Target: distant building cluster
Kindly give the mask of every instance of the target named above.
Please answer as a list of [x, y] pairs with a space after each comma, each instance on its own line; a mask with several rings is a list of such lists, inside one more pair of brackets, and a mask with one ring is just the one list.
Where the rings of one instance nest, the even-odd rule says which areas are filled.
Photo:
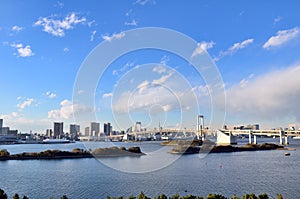
[[0, 119], [0, 142], [13, 142], [17, 140], [18, 131], [16, 130], [10, 130], [10, 127], [3, 127], [3, 119]]
[[227, 125], [224, 125], [223, 129], [228, 130], [258, 130], [260, 129], [259, 124], [250, 124], [246, 125], [237, 125], [229, 128]]

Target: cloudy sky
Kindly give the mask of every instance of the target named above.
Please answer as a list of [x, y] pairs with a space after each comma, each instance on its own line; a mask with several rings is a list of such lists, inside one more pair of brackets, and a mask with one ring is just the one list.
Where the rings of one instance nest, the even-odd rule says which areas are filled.
[[[141, 0], [125, 1], [39, 1], [35, 0], [25, 1], [3, 0], [0, 3], [0, 62], [1, 76], [0, 81], [1, 89], [0, 118], [4, 118], [4, 125], [23, 132], [42, 132], [52, 127], [54, 121], [63, 121], [67, 132], [69, 123], [76, 122], [81, 124], [81, 129], [88, 125], [89, 119], [74, 119], [74, 114], [84, 116], [86, 112], [92, 112], [100, 123], [109, 121], [117, 128], [124, 129], [136, 121], [140, 121], [149, 128], [157, 127], [159, 122], [165, 127], [195, 128], [195, 114], [200, 113], [204, 115], [209, 126], [212, 115], [222, 115], [226, 113], [225, 118], [220, 117], [220, 122], [228, 125], [258, 123], [264, 128], [281, 127], [300, 122], [300, 19], [299, 4], [296, 0], [287, 2], [281, 1], [269, 2], [253, 1], [202, 1], [194, 0], [188, 2], [178, 1]], [[104, 42], [108, 43], [126, 38], [126, 31], [146, 27], [158, 27], [170, 29], [181, 33], [197, 42], [197, 48], [191, 53], [191, 57], [199, 56], [205, 49], [215, 65], [222, 79], [225, 99], [221, 97], [212, 102], [211, 98], [213, 90], [211, 85], [185, 60], [171, 52], [154, 49], [147, 49], [131, 52], [113, 61], [99, 77], [99, 81], [93, 94], [94, 103], [93, 107], [73, 102], [74, 86], [82, 65], [94, 48]], [[105, 55], [100, 54], [98, 59], [105, 59]], [[221, 106], [224, 101], [225, 107]]]

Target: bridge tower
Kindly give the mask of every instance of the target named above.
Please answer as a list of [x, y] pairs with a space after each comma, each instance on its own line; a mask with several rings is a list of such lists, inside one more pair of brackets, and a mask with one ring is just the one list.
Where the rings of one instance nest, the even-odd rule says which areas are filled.
[[196, 132], [197, 138], [202, 140], [204, 139], [204, 135], [203, 131], [204, 127], [204, 116], [202, 115], [197, 115], [197, 119], [196, 117], [197, 121]]

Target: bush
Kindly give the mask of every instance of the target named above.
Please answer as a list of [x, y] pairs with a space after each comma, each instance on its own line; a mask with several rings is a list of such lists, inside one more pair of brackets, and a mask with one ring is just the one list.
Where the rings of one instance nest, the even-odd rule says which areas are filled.
[[136, 153], [141, 153], [141, 151], [140, 147], [129, 147], [128, 150], [129, 152]]
[[20, 199], [19, 195], [16, 193], [13, 197], [13, 199]]
[[142, 191], [138, 196], [137, 199], [152, 199], [148, 197], [147, 197]]
[[257, 199], [256, 195], [253, 193], [249, 194], [245, 194], [242, 198], [243, 199]]
[[268, 195], [265, 193], [261, 194], [258, 196], [258, 199], [269, 199]]
[[227, 198], [219, 194], [208, 194], [207, 197], [207, 199], [225, 199]]
[[280, 194], [278, 194], [277, 197], [277, 199], [283, 199], [283, 196]]
[[10, 154], [6, 149], [2, 149], [1, 151], [0, 149], [0, 157], [6, 157], [10, 156]]
[[7, 199], [7, 194], [3, 191], [5, 190], [0, 189], [0, 199]]

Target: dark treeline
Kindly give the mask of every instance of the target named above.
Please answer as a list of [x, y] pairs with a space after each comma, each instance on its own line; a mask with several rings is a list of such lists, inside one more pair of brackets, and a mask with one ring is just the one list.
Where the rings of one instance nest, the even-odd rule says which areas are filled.
[[[115, 197], [107, 196], [107, 199], [269, 199], [269, 196], [265, 193], [261, 194], [257, 196], [253, 193], [244, 195], [240, 198], [235, 195], [234, 195], [230, 198], [228, 198], [220, 194], [209, 194], [205, 197], [191, 195], [181, 196], [177, 195], [179, 194], [172, 195], [174, 196], [169, 197], [164, 194], [162, 194], [156, 197], [157, 196], [152, 197], [152, 198], [147, 196], [142, 192], [137, 196], [132, 196], [134, 195], [127, 197]], [[0, 189], [0, 199], [8, 199], [7, 194], [3, 191], [5, 190]], [[20, 197], [17, 193], [11, 198], [14, 199], [30, 199], [25, 195], [22, 197]], [[277, 194], [277, 199], [283, 199], [282, 195], [281, 194]], [[66, 196], [68, 195], [64, 195], [59, 198], [61, 199], [70, 199]], [[50, 196], [50, 199], [54, 199], [54, 198]], [[100, 196], [99, 199], [101, 199]]]

